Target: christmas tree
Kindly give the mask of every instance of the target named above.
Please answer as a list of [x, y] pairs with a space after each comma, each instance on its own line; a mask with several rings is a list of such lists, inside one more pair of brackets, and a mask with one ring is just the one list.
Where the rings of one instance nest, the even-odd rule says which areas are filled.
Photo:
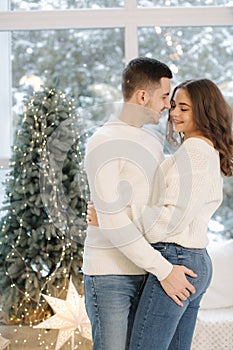
[[3, 312], [7, 314], [10, 322], [18, 322], [31, 325], [39, 322], [51, 313], [50, 306], [46, 305], [41, 293], [58, 297], [65, 295], [70, 275], [79, 293], [82, 286], [82, 275], [81, 270], [82, 264], [83, 242], [86, 226], [85, 218], [86, 204], [89, 197], [88, 187], [83, 168], [83, 158], [85, 142], [88, 135], [87, 126], [77, 115], [74, 101], [63, 93], [54, 88], [46, 88], [35, 93], [26, 100], [23, 114], [15, 138], [10, 165], [11, 170], [7, 175], [5, 182], [6, 194], [0, 226], [0, 300]]

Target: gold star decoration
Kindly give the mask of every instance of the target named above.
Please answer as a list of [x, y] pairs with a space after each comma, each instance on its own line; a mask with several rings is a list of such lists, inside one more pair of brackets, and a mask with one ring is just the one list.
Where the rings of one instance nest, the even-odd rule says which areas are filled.
[[74, 332], [77, 328], [82, 336], [91, 340], [91, 330], [90, 323], [88, 317], [86, 313], [84, 302], [84, 298], [79, 296], [73, 284], [72, 279], [70, 279], [66, 300], [56, 298], [48, 296], [42, 294], [56, 314], [45, 321], [33, 327], [34, 328], [59, 329], [55, 350], [59, 350], [65, 343], [72, 336], [72, 350], [74, 349]]

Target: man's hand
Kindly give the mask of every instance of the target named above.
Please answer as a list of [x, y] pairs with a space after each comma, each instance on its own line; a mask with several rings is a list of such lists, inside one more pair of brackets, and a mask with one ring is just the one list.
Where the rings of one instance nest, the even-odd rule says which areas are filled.
[[177, 305], [182, 306], [184, 304], [180, 301], [182, 300], [186, 300], [190, 295], [190, 293], [194, 294], [195, 293], [195, 289], [193, 285], [188, 281], [185, 275], [187, 274], [188, 275], [194, 278], [198, 277], [197, 276], [193, 271], [184, 266], [174, 265], [173, 264], [173, 268], [171, 272], [164, 280], [160, 281], [162, 287], [166, 293]]
[[88, 224], [88, 226], [96, 226], [98, 227], [99, 225], [96, 211], [94, 205], [92, 201], [90, 201], [88, 202], [87, 211], [86, 220]]

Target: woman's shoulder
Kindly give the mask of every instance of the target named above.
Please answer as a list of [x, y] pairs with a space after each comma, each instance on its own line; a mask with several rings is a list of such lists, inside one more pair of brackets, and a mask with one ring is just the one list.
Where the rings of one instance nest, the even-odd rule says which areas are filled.
[[190, 137], [184, 141], [177, 151], [173, 155], [174, 162], [179, 165], [182, 169], [186, 168], [190, 168], [195, 172], [205, 172], [209, 170], [213, 164], [217, 167], [219, 159], [219, 154], [212, 145], [207, 142], [203, 138], [195, 137]]
[[208, 138], [204, 137], [189, 137], [191, 138], [187, 138], [180, 147], [181, 151], [182, 149], [182, 148], [187, 150], [188, 151], [195, 151], [198, 153], [205, 154], [209, 154], [211, 153], [216, 154], [217, 152], [213, 145], [213, 144]]

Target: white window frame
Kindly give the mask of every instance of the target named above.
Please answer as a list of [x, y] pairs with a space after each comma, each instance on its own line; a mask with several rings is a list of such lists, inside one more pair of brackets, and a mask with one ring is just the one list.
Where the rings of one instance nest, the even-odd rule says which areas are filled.
[[[233, 26], [233, 6], [191, 7], [145, 8], [137, 8], [137, 0], [125, 0], [125, 7], [121, 8], [91, 9], [64, 10], [48, 11], [8, 11], [8, 0], [1, 0], [0, 9], [0, 45], [1, 49], [0, 82], [0, 104], [1, 108], [0, 117], [0, 139], [3, 140], [6, 148], [3, 153], [6, 160], [10, 157], [11, 96], [10, 47], [10, 37], [9, 32], [16, 30], [24, 30], [67, 29], [72, 28], [76, 29], [93, 28], [111, 28], [120, 27], [125, 29], [125, 61], [127, 62], [138, 55], [138, 28], [148, 26], [167, 26], [171, 27], [200, 26]], [[4, 159], [0, 159], [0, 165], [4, 166]]]

